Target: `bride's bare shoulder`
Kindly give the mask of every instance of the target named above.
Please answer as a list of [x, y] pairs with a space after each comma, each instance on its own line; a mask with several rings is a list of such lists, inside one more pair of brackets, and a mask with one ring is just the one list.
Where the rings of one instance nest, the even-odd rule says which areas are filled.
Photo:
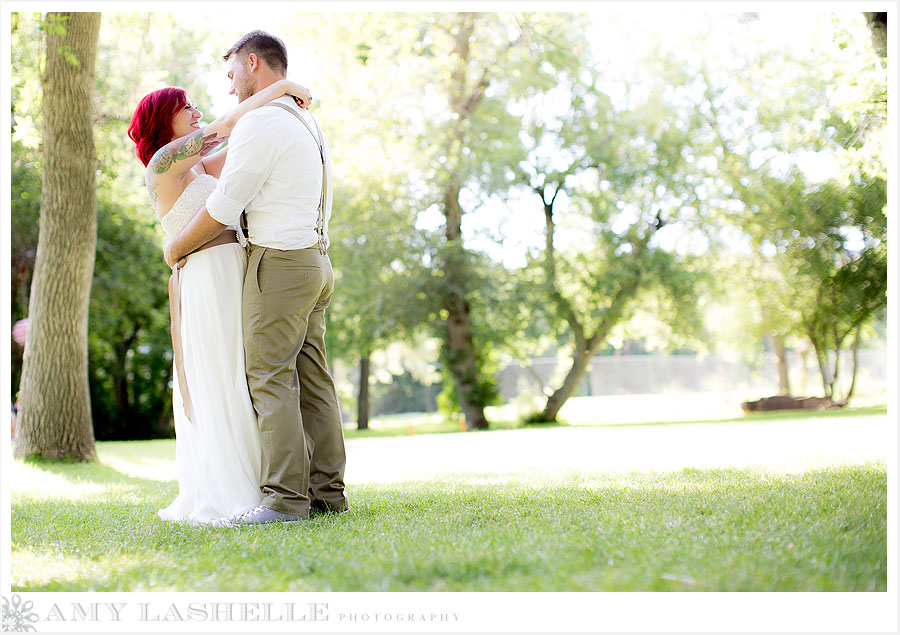
[[160, 174], [148, 167], [145, 171], [145, 182], [149, 196], [158, 220], [165, 216], [189, 183], [196, 176], [192, 170], [179, 174]]

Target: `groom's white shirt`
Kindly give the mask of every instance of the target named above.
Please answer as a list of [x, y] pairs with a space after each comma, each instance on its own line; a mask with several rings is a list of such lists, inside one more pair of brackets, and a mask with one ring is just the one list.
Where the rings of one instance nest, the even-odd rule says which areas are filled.
[[[322, 170], [318, 145], [306, 127], [289, 113], [278, 107], [264, 106], [243, 115], [235, 126], [228, 141], [228, 153], [217, 187], [207, 200], [207, 210], [211, 217], [227, 226], [238, 226], [241, 213], [246, 209], [249, 241], [255, 245], [285, 250], [309, 248], [317, 243], [316, 225], [322, 184]], [[331, 154], [327, 139], [324, 139], [328, 177], [325, 216], [325, 235], [326, 239], [332, 204]], [[309, 113], [295, 105], [292, 98], [285, 96], [274, 100], [287, 105], [300, 114], [315, 133], [316, 127]]]

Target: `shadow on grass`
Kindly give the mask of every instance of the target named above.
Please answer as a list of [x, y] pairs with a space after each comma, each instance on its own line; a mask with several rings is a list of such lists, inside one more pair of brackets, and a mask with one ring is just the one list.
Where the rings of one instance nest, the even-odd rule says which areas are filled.
[[[160, 480], [137, 477], [130, 475], [102, 462], [99, 458], [81, 462], [65, 460], [53, 460], [40, 457], [30, 457], [23, 460], [26, 465], [63, 478], [72, 484], [110, 485], [114, 484], [140, 487], [159, 486]], [[129, 442], [133, 444], [146, 442]]]

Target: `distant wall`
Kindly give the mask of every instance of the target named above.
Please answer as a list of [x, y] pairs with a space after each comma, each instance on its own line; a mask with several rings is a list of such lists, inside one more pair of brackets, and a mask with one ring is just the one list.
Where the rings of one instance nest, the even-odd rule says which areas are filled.
[[[750, 364], [718, 356], [680, 355], [619, 355], [595, 357], [586, 376], [582, 381], [575, 396], [634, 395], [710, 392], [737, 394], [737, 402], [778, 394], [778, 377], [774, 354], [760, 355], [758, 364]], [[568, 367], [560, 368], [557, 358], [533, 358], [529, 368], [520, 363], [509, 364], [497, 374], [498, 384], [503, 399], [508, 402], [523, 398], [539, 396], [544, 385], [546, 395], [561, 384]], [[404, 395], [403, 404], [396, 404], [387, 410], [392, 412], [437, 410], [434, 399], [441, 386], [421, 384], [410, 377], [394, 375], [389, 383], [378, 383], [374, 376], [377, 364], [373, 363], [372, 396], [373, 416], [382, 413], [376, 406], [399, 391]], [[865, 349], [859, 351], [859, 368], [855, 393], [857, 397], [885, 394], [887, 390], [887, 355], [885, 349]], [[805, 372], [800, 355], [789, 352], [789, 371], [792, 394], [798, 396], [821, 396], [823, 391], [818, 369], [812, 355], [808, 355]], [[332, 368], [339, 393], [345, 421], [355, 420], [358, 383], [358, 368], [337, 362]], [[841, 358], [842, 392], [849, 386], [851, 361], [848, 353]]]
[[[578, 395], [609, 395], [740, 390], [759, 392], [761, 397], [778, 393], [778, 376], [774, 354], [763, 355], [759, 364], [753, 365], [717, 356], [677, 355], [620, 355], [595, 357], [579, 388]], [[542, 384], [549, 389], [555, 389], [561, 383], [562, 375], [568, 368], [560, 369], [556, 358], [536, 358], [531, 360], [529, 368], [518, 363], [510, 364], [498, 374], [499, 387], [504, 398], [510, 400], [523, 394], [540, 392]], [[859, 365], [856, 388], [857, 394], [871, 394], [887, 391], [887, 355], [884, 349], [859, 350]], [[818, 395], [822, 394], [822, 383], [814, 357], [808, 356], [805, 373], [800, 355], [789, 354], [789, 375], [792, 394]], [[850, 385], [851, 359], [848, 351], [841, 359], [840, 376]]]

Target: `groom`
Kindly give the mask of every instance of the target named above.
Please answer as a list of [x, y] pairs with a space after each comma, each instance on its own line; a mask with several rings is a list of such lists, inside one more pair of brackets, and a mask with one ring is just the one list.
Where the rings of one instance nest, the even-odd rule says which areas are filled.
[[[248, 236], [248, 263], [243, 290], [243, 332], [247, 380], [260, 431], [262, 448], [261, 505], [231, 521], [239, 525], [297, 521], [309, 516], [310, 511], [343, 512], [349, 508], [344, 488], [345, 449], [339, 406], [325, 356], [325, 310], [332, 298], [335, 277], [327, 254], [331, 196], [330, 148], [313, 117], [286, 96], [244, 115], [233, 129], [218, 186], [188, 226], [165, 245], [165, 259], [170, 266], [230, 226], [239, 225], [244, 211]], [[287, 52], [282, 40], [260, 30], [246, 34], [224, 55], [232, 90], [241, 101], [287, 75]]]

